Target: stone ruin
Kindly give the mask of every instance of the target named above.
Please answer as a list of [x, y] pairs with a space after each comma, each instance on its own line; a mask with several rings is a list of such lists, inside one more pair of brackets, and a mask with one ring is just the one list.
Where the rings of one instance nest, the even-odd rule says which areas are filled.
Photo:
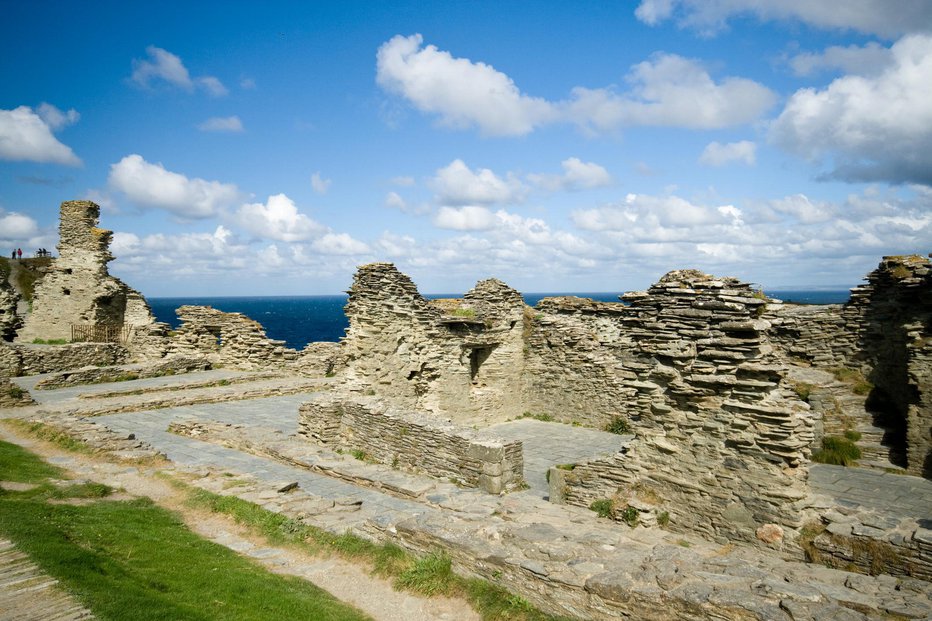
[[[24, 324], [17, 334], [17, 342], [30, 343], [35, 339], [72, 341], [73, 334], [81, 334], [84, 340], [130, 340], [135, 327], [151, 324], [154, 320], [147, 303], [141, 294], [108, 273], [107, 264], [114, 258], [109, 250], [113, 232], [97, 228], [100, 207], [91, 201], [68, 201], [61, 204], [59, 255], [48, 272], [36, 286], [32, 311], [26, 315]], [[98, 333], [107, 334], [107, 338], [95, 338]]]
[[[346, 311], [350, 324], [342, 344], [347, 366], [326, 405], [307, 404], [301, 413], [301, 432], [319, 441], [321, 420], [331, 420], [331, 437], [364, 434], [372, 422], [356, 423], [359, 397], [372, 394], [411, 416], [432, 416], [463, 428], [483, 426], [530, 414], [569, 424], [627, 430], [635, 437], [616, 455], [550, 471], [551, 501], [587, 507], [597, 500], [610, 501], [619, 520], [623, 509], [638, 511], [642, 523], [668, 519], [675, 529], [699, 532], [717, 540], [780, 541], [786, 530], [795, 533], [813, 517], [808, 479], [809, 460], [835, 417], [848, 415], [801, 398], [794, 369], [848, 367], [859, 369], [873, 384], [874, 401], [885, 403], [885, 448], [895, 460], [900, 451], [907, 471], [930, 477], [930, 329], [932, 282], [927, 258], [887, 258], [846, 305], [812, 307], [779, 303], [735, 278], [718, 278], [693, 270], [672, 271], [646, 291], [626, 294], [618, 304], [569, 297], [544, 299], [533, 309], [525, 305], [520, 294], [498, 280], [484, 280], [458, 300], [426, 300], [408, 277], [387, 262], [360, 266], [350, 290]], [[400, 434], [380, 433], [384, 464], [405, 452]]]

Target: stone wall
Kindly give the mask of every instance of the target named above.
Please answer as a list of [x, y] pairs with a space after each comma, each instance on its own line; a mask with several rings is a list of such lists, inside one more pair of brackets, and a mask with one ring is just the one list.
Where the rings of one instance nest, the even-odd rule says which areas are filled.
[[612, 309], [618, 332], [603, 328], [601, 339], [610, 339], [609, 351], [613, 351], [613, 373], [604, 383], [614, 392], [612, 401], [594, 403], [607, 415], [623, 416], [636, 436], [624, 453], [578, 465], [572, 470], [551, 470], [553, 500], [587, 507], [595, 500], [611, 500], [616, 518], [631, 517], [629, 508], [655, 518], [665, 512], [673, 528], [697, 531], [713, 537], [754, 541], [757, 529], [767, 523], [799, 528], [802, 520], [795, 504], [807, 496], [806, 465], [813, 436], [810, 412], [784, 381], [784, 369], [767, 338], [769, 323], [761, 318], [764, 300], [747, 285], [731, 278], [715, 278], [690, 269], [669, 273], [647, 291], [624, 295], [629, 309]]
[[69, 386], [131, 380], [181, 374], [197, 371], [202, 371], [210, 369], [211, 364], [201, 357], [192, 358], [180, 356], [176, 356], [154, 363], [96, 367], [86, 367], [54, 373], [36, 383], [35, 389], [44, 390], [56, 389]]
[[20, 297], [5, 278], [0, 277], [0, 341], [12, 341], [15, 336], [17, 331], [22, 324], [22, 319], [17, 313], [17, 308]]
[[344, 450], [361, 451], [360, 455], [381, 463], [426, 473], [439, 478], [447, 478], [465, 486], [479, 488], [494, 494], [518, 488], [523, 482], [523, 456], [521, 443], [496, 441], [480, 438], [474, 431], [422, 414], [409, 413], [390, 407], [374, 399], [344, 399], [324, 396], [302, 405], [299, 411], [298, 434], [315, 441], [339, 447]]
[[284, 342], [270, 339], [266, 336], [264, 328], [257, 322], [240, 313], [227, 313], [208, 306], [180, 306], [176, 312], [182, 323], [170, 340], [168, 350], [170, 355], [203, 355], [212, 362], [243, 369], [255, 369], [281, 365], [298, 357], [295, 351], [284, 347]]
[[64, 345], [12, 344], [0, 347], [0, 374], [11, 376], [19, 376], [49, 373], [90, 366], [109, 366], [125, 363], [129, 357], [129, 351], [124, 347], [114, 343], [75, 343]]
[[421, 296], [412, 281], [388, 262], [360, 266], [350, 290], [346, 311], [350, 324], [344, 343], [347, 366], [343, 379], [343, 390], [360, 395], [374, 388], [380, 396], [391, 398], [401, 407], [443, 414], [460, 423], [485, 423], [504, 421], [525, 411], [520, 392], [523, 367], [526, 308], [519, 293], [498, 280], [492, 279], [481, 282], [461, 300], [431, 303]]
[[67, 201], [61, 203], [59, 257], [35, 288], [32, 308], [17, 336], [17, 341], [29, 343], [38, 338], [46, 340], [71, 339], [71, 325], [122, 327], [126, 325], [143, 325], [155, 321], [143, 297], [118, 279], [109, 275], [106, 264], [114, 258], [109, 251], [112, 232], [98, 228], [99, 206], [89, 201]]

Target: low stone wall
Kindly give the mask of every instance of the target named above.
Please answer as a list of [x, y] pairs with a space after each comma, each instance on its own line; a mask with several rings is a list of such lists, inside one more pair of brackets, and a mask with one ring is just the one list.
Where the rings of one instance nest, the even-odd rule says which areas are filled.
[[261, 324], [240, 313], [231, 313], [220, 311], [208, 306], [181, 306], [176, 312], [182, 323], [169, 345], [169, 353], [206, 356], [213, 362], [243, 369], [258, 369], [281, 365], [297, 359], [299, 353], [283, 346], [284, 342], [268, 338]]
[[35, 403], [28, 391], [21, 388], [12, 382], [9, 377], [0, 375], [0, 408], [18, 407], [32, 405]]
[[881, 521], [875, 521], [875, 525], [866, 524], [869, 520], [861, 520], [839, 514], [831, 517], [823, 516], [823, 522], [828, 522], [823, 531], [803, 543], [810, 559], [832, 567], [872, 575], [887, 574], [897, 576], [908, 576], [932, 582], [932, 530], [920, 527], [908, 520], [906, 524], [885, 524]]
[[130, 365], [106, 367], [87, 367], [80, 369], [60, 372], [47, 377], [36, 384], [35, 388], [42, 390], [54, 389], [68, 386], [109, 382], [165, 376], [211, 369], [211, 364], [203, 358], [181, 357], [175, 357], [156, 364], [148, 365]]
[[62, 345], [13, 344], [0, 348], [0, 373], [12, 376], [31, 375], [56, 372], [90, 366], [110, 366], [125, 363], [129, 355], [125, 347], [112, 343], [74, 343]]
[[495, 494], [518, 488], [523, 482], [523, 454], [521, 441], [503, 442], [481, 439], [471, 430], [438, 420], [433, 416], [405, 413], [391, 409], [375, 399], [341, 400], [326, 397], [303, 404], [299, 410], [298, 434], [318, 442], [337, 445], [346, 450], [362, 451], [369, 459], [396, 467], [417, 470], [439, 478], [448, 478], [466, 486], [476, 487]]

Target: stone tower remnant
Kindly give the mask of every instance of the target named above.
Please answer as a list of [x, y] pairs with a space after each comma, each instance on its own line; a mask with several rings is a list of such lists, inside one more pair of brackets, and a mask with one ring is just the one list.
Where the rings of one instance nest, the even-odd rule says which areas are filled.
[[108, 273], [107, 264], [114, 258], [109, 249], [113, 232], [97, 227], [100, 211], [99, 206], [91, 201], [65, 201], [60, 206], [60, 228], [59, 257], [44, 278], [37, 284], [34, 295], [32, 312], [27, 315], [16, 340], [29, 343], [35, 339], [62, 339], [71, 340], [74, 326], [115, 336], [131, 334], [133, 326], [151, 324], [154, 320], [150, 308], [141, 294]]

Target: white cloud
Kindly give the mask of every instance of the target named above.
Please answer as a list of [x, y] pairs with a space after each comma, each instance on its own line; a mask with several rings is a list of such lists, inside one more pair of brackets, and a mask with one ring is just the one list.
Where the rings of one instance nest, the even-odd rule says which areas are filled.
[[5, 213], [0, 212], [0, 239], [7, 241], [24, 241], [38, 234], [39, 230], [37, 222], [29, 216], [15, 212]]
[[592, 162], [582, 162], [579, 158], [571, 157], [561, 162], [564, 173], [558, 175], [536, 174], [528, 175], [529, 181], [548, 191], [569, 190], [580, 190], [608, 186], [613, 183], [612, 177], [604, 167]]
[[299, 212], [294, 202], [284, 194], [278, 194], [269, 197], [265, 204], [258, 203], [244, 204], [236, 212], [235, 219], [238, 224], [253, 235], [257, 237], [288, 242], [303, 241], [319, 236], [327, 229], [306, 215]]
[[754, 165], [756, 161], [756, 143], [747, 140], [737, 142], [724, 144], [714, 141], [708, 144], [703, 151], [699, 158], [699, 163], [704, 165], [717, 167], [725, 165], [732, 162], [737, 162], [749, 165]]
[[793, 56], [789, 61], [790, 66], [795, 74], [801, 76], [808, 76], [824, 70], [833, 70], [837, 69], [849, 74], [864, 75], [875, 75], [881, 72], [889, 66], [892, 60], [892, 56], [889, 49], [875, 42], [870, 42], [863, 46], [851, 45], [846, 47], [832, 46], [819, 53], [806, 52]]
[[[27, 106], [21, 106], [11, 110], [0, 109], [0, 159], [55, 163], [73, 166], [79, 166], [82, 162], [74, 153], [71, 148], [58, 141], [52, 134], [51, 127], [42, 117]], [[51, 113], [52, 109], [61, 114], [55, 107], [42, 104], [48, 108], [40, 107], [40, 112], [46, 115], [60, 127], [68, 123], [68, 116], [59, 119]], [[78, 119], [75, 111], [74, 120]]]
[[356, 239], [345, 233], [328, 233], [311, 243], [311, 248], [317, 252], [322, 254], [333, 255], [357, 255], [369, 253], [369, 247], [364, 243]]
[[762, 21], [779, 20], [798, 21], [818, 28], [837, 29], [848, 29], [892, 38], [906, 33], [932, 30], [932, 4], [924, 0], [899, 0], [893, 4], [888, 0], [847, 0], [843, 2], [821, 2], [809, 0], [643, 0], [634, 12], [638, 19], [650, 25], [656, 25], [674, 17], [679, 26], [697, 29], [701, 34], [712, 35], [726, 28], [730, 18], [751, 15]]
[[463, 231], [479, 231], [491, 229], [498, 223], [495, 214], [486, 207], [476, 206], [450, 207], [444, 205], [436, 213], [433, 220], [434, 224], [439, 228]]
[[319, 171], [312, 173], [311, 180], [311, 184], [312, 188], [316, 193], [321, 195], [326, 194], [332, 184], [332, 180], [328, 179], [323, 179]]
[[391, 208], [400, 210], [405, 211], [407, 207], [406, 201], [397, 193], [391, 190], [386, 196], [385, 201], [385, 206]]
[[160, 208], [185, 218], [204, 218], [216, 215], [219, 209], [232, 203], [239, 197], [240, 192], [235, 185], [195, 178], [191, 179], [181, 174], [166, 170], [161, 163], [151, 164], [137, 154], [125, 156], [119, 163], [112, 164], [108, 180], [109, 187], [123, 193], [138, 205]]
[[769, 201], [768, 205], [779, 213], [791, 215], [802, 224], [811, 224], [829, 221], [839, 215], [837, 209], [833, 204], [825, 202], [814, 202], [802, 193]]
[[53, 105], [43, 102], [36, 109], [37, 113], [51, 130], [56, 131], [77, 122], [80, 118], [80, 114], [74, 109], [70, 109], [65, 113]]
[[698, 61], [671, 54], [657, 53], [650, 59], [634, 66], [626, 79], [632, 86], [630, 93], [619, 94], [610, 89], [592, 89], [578, 87], [573, 90], [573, 99], [567, 106], [568, 116], [577, 123], [591, 130], [608, 131], [624, 125], [647, 126], [671, 126], [698, 129], [717, 129], [751, 122], [772, 106], [776, 98], [773, 92], [761, 84], [744, 78], [728, 77], [719, 82], [714, 81]]
[[205, 77], [200, 77], [195, 80], [196, 84], [203, 89], [210, 95], [214, 97], [221, 97], [227, 95], [229, 91], [218, 78], [211, 76], [203, 76]]
[[544, 99], [529, 97], [521, 93], [510, 78], [487, 64], [458, 58], [431, 45], [421, 48], [423, 40], [419, 33], [408, 37], [397, 35], [382, 45], [377, 52], [377, 82], [385, 89], [404, 97], [422, 112], [438, 114], [442, 124], [456, 128], [478, 127], [483, 134], [503, 136], [525, 135], [556, 116], [555, 108]]
[[240, 240], [226, 227], [218, 225], [213, 232], [189, 233], [178, 235], [154, 234], [141, 237], [133, 233], [116, 231], [110, 248], [117, 260], [115, 265], [118, 269], [142, 275], [159, 274], [161, 278], [192, 277], [202, 279], [206, 275], [243, 272], [255, 268], [255, 259], [249, 247]]
[[146, 49], [149, 59], [145, 60], [133, 59], [133, 70], [130, 79], [139, 86], [143, 88], [151, 88], [154, 82], [161, 81], [190, 92], [198, 87], [203, 89], [213, 96], [222, 96], [227, 94], [227, 90], [220, 80], [213, 76], [191, 77], [188, 70], [178, 56], [155, 46], [148, 46]]
[[743, 225], [742, 212], [733, 206], [729, 205], [711, 207], [697, 204], [675, 195], [663, 196], [629, 193], [622, 203], [593, 209], [579, 210], [572, 213], [573, 222], [581, 229], [600, 232], [607, 231], [624, 232], [639, 240], [666, 241], [713, 238], [721, 233], [721, 228]]
[[887, 69], [873, 77], [848, 75], [837, 79], [824, 89], [802, 88], [790, 98], [783, 111], [771, 127], [770, 138], [788, 150], [813, 159], [828, 155], [834, 155], [834, 169], [830, 176], [851, 181], [871, 181], [880, 180], [896, 183], [911, 182], [932, 185], [932, 46], [932, 35], [911, 35], [900, 40], [891, 47], [892, 62]]
[[243, 125], [239, 117], [235, 115], [227, 117], [212, 117], [201, 123], [197, 126], [199, 130], [211, 132], [231, 132], [235, 133], [244, 131]]
[[436, 200], [439, 204], [457, 206], [476, 204], [486, 205], [497, 203], [510, 203], [519, 202], [524, 199], [527, 189], [521, 182], [510, 175], [504, 180], [488, 169], [479, 169], [472, 171], [461, 159], [456, 159], [447, 166], [438, 170], [430, 184], [436, 193]]
[[758, 82], [730, 76], [717, 83], [697, 61], [670, 54], [657, 54], [650, 60], [635, 65], [628, 76], [631, 92], [618, 94], [613, 89], [576, 87], [568, 101], [554, 102], [523, 95], [508, 76], [483, 63], [455, 57], [430, 45], [422, 49], [421, 35], [405, 37], [398, 35], [382, 45], [377, 54], [377, 82], [385, 89], [403, 97], [421, 111], [439, 115], [442, 124], [456, 128], [478, 127], [483, 134], [507, 136], [524, 135], [543, 125], [558, 122], [574, 123], [590, 131], [611, 131], [626, 125], [671, 126], [708, 129], [743, 124], [757, 119], [775, 100], [775, 94]]
[[84, 200], [89, 200], [100, 206], [105, 213], [119, 213], [119, 210], [114, 199], [109, 193], [96, 189], [88, 189], [81, 198]]

